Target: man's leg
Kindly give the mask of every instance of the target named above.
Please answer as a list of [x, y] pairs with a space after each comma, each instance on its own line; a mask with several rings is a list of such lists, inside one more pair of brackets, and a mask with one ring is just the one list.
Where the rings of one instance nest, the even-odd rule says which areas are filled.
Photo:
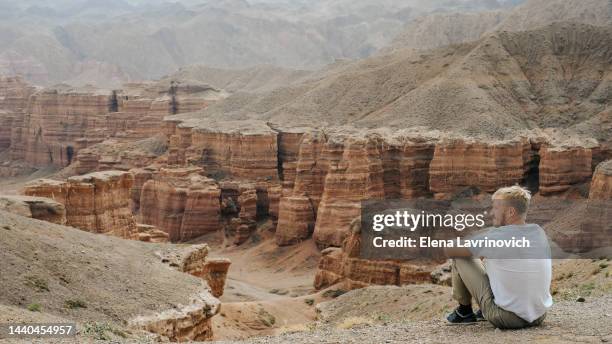
[[[452, 293], [453, 299], [457, 301], [461, 305], [470, 306], [472, 301], [472, 295], [466, 286], [457, 268], [456, 263], [457, 259], [452, 259], [451, 262], [452, 286]], [[484, 274], [484, 268], [483, 271]]]
[[495, 304], [493, 295], [488, 277], [480, 260], [468, 259], [455, 259], [453, 270], [457, 273], [459, 278], [470, 295], [475, 299], [483, 313], [484, 317], [497, 328], [508, 329], [514, 329], [523, 328], [531, 325], [524, 320], [513, 313], [505, 310]]
[[[483, 304], [493, 300], [493, 295], [490, 286], [489, 281], [482, 263], [479, 259], [465, 258], [457, 258], [453, 260], [453, 281], [453, 296], [460, 304], [464, 304], [466, 295], [470, 295], [470, 303], [472, 296], [481, 307]], [[457, 278], [460, 282], [456, 290], [454, 285]], [[456, 291], [458, 295], [454, 295]], [[455, 274], [458, 277], [455, 279]]]

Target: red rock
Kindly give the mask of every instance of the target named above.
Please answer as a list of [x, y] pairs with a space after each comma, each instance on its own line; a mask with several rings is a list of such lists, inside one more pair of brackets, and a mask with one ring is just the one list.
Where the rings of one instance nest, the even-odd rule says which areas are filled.
[[578, 184], [587, 182], [592, 174], [592, 151], [590, 148], [576, 147], [553, 147], [545, 145], [540, 150], [540, 165], [539, 169], [540, 183], [540, 194], [545, 195], [549, 195], [566, 191], [572, 186]]
[[347, 290], [365, 287], [369, 285], [400, 285], [431, 282], [431, 274], [434, 264], [418, 264], [411, 262], [387, 260], [371, 260], [359, 258], [360, 237], [359, 230], [359, 219], [352, 221], [350, 235], [344, 240], [342, 248], [331, 247], [323, 250], [315, 277], [314, 284], [315, 289], [321, 289], [340, 282], [340, 287]]
[[196, 121], [181, 121], [181, 116], [171, 116], [166, 119], [165, 129], [169, 143], [169, 164], [185, 164], [189, 162], [197, 165], [206, 166], [208, 172], [220, 178], [225, 176], [253, 180], [278, 180], [278, 154], [277, 133], [263, 122], [259, 121], [240, 121], [211, 123], [207, 121], [203, 124]]
[[588, 201], [581, 225], [579, 234], [577, 237], [583, 240], [576, 245], [583, 250], [587, 251], [592, 249], [603, 248], [609, 251], [612, 246], [612, 159], [598, 165], [596, 169], [591, 183]]
[[376, 140], [368, 139], [361, 140], [349, 139], [344, 148], [342, 158], [337, 165], [331, 167], [326, 175], [324, 191], [318, 208], [315, 228], [313, 234], [313, 238], [319, 247], [340, 246], [348, 233], [351, 221], [360, 215], [362, 200], [384, 199], [383, 167]]
[[525, 147], [530, 147], [530, 142], [526, 140], [490, 143], [473, 141], [455, 140], [445, 140], [436, 145], [434, 155], [430, 165], [429, 180], [430, 189], [439, 198], [445, 198], [466, 187], [476, 187], [485, 192], [493, 192], [500, 187], [518, 184], [524, 179], [528, 163], [525, 159], [524, 152]]
[[133, 183], [133, 177], [131, 173], [120, 171], [107, 171], [103, 172], [97, 172], [81, 176], [70, 177], [66, 182], [42, 179], [31, 183], [24, 187], [24, 194], [32, 196], [48, 197], [64, 205], [66, 209], [66, 224], [87, 231], [99, 233], [107, 233], [129, 238], [135, 230], [136, 224], [129, 207], [130, 200], [129, 191]]
[[589, 195], [589, 200], [612, 200], [612, 160], [608, 160], [598, 165], [593, 176], [590, 188]]
[[159, 242], [168, 242], [169, 238], [168, 234], [158, 229], [154, 226], [143, 224], [136, 224], [136, 232], [132, 235], [131, 239], [135, 240], [158, 243]]
[[276, 243], [281, 246], [294, 244], [309, 238], [314, 230], [315, 214], [311, 200], [305, 196], [292, 196], [281, 198], [279, 209], [279, 218], [275, 235]]
[[219, 297], [223, 295], [226, 278], [231, 262], [228, 258], [218, 258], [216, 259], [207, 259], [204, 264], [203, 273], [204, 278], [207, 282], [211, 289], [211, 293], [216, 297]]
[[153, 225], [168, 233], [171, 241], [184, 241], [220, 229], [220, 189], [214, 181], [200, 175], [202, 168], [178, 168], [172, 169], [162, 168], [159, 173], [154, 175], [152, 179], [147, 181], [143, 184], [140, 199], [140, 219], [142, 223]]

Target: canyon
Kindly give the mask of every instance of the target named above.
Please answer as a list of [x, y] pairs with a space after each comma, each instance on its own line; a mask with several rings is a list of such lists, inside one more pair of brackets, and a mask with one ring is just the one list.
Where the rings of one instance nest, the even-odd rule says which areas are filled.
[[[461, 198], [484, 199], [500, 187], [518, 184], [528, 188], [542, 207], [568, 200], [585, 202], [568, 210], [566, 216], [552, 222], [550, 209], [534, 213], [544, 219], [562, 248], [600, 249], [609, 247], [612, 144], [611, 96], [612, 28], [573, 23], [557, 23], [525, 32], [497, 32], [473, 42], [421, 51], [396, 50], [354, 62], [339, 62], [326, 70], [289, 76], [286, 87], [230, 92], [190, 78], [188, 70], [157, 81], [124, 84], [121, 89], [108, 90], [91, 86], [34, 87], [19, 77], [0, 77], [0, 175], [19, 187], [0, 196], [0, 207], [14, 223], [14, 213], [39, 227], [48, 224], [57, 237], [66, 226], [79, 229], [77, 238], [119, 243], [123, 251], [134, 247], [166, 269], [193, 276], [207, 290], [193, 289], [180, 306], [127, 318], [132, 326], [176, 341], [213, 339], [213, 325], [227, 299], [230, 313], [264, 294], [284, 295], [277, 287], [254, 291], [241, 285], [243, 266], [232, 272], [233, 260], [219, 255], [228, 252], [251, 264], [236, 252], [254, 253], [252, 258], [317, 259], [309, 287], [293, 286], [292, 296], [304, 308], [306, 294], [319, 296], [331, 287], [344, 291], [378, 285], [444, 284], [444, 261], [365, 260], [360, 253], [360, 219], [363, 202], [370, 200], [417, 199], [455, 200]], [[281, 259], [266, 267], [277, 272], [266, 278], [294, 277]], [[247, 304], [269, 323], [269, 317], [254, 304]], [[566, 221], [577, 214], [587, 214], [578, 221]], [[216, 239], [215, 251], [203, 243]], [[284, 306], [264, 298], [270, 308]], [[297, 261], [296, 266], [313, 262]]]

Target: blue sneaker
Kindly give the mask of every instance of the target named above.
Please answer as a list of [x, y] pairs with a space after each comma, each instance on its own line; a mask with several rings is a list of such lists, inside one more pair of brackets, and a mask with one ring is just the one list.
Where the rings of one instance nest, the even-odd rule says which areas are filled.
[[451, 313], [446, 318], [450, 325], [451, 324], [471, 324], [476, 323], [477, 319], [475, 314], [472, 311], [468, 314], [461, 314], [459, 310], [459, 308], [457, 308]]

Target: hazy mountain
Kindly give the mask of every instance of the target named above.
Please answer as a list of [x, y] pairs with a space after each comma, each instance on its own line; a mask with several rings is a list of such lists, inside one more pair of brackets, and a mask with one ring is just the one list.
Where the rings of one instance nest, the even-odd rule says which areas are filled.
[[210, 1], [183, 0], [179, 2], [127, 0], [64, 0], [54, 1], [32, 0], [16, 1], [0, 0], [0, 74], [22, 74], [34, 82], [45, 84], [67, 81], [96, 83], [102, 86], [116, 85], [118, 80], [131, 80], [157, 78], [174, 71], [182, 66], [197, 64], [223, 68], [244, 68], [264, 64], [288, 68], [317, 68], [341, 58], [357, 59], [366, 57], [387, 45], [410, 20], [432, 13], [460, 11], [464, 12], [501, 9], [514, 5], [515, 1], [477, 0], [326, 0], [300, 1], [262, 0], [258, 1], [234, 0]]

